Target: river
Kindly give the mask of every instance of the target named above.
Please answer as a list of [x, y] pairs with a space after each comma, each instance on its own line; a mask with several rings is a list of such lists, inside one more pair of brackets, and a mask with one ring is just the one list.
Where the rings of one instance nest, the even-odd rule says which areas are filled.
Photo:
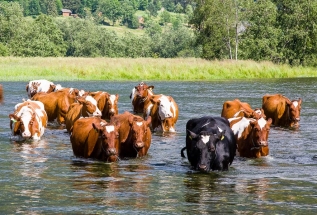
[[[147, 157], [123, 160], [111, 164], [93, 160], [74, 157], [69, 137], [65, 129], [49, 126], [41, 140], [36, 142], [18, 143], [10, 141], [9, 114], [13, 112], [15, 104], [27, 98], [25, 87], [27, 82], [3, 82], [5, 98], [5, 103], [0, 106], [0, 187], [0, 214], [7, 214], [307, 214], [317, 214], [317, 146], [316, 142], [317, 124], [317, 78], [297, 78], [295, 79], [246, 80], [202, 82], [157, 82], [147, 81], [147, 85], [155, 85], [154, 92], [173, 96], [179, 107], [179, 116], [175, 134], [153, 134], [151, 146]], [[237, 98], [244, 102], [248, 102], [253, 108], [261, 107], [262, 95], [280, 93], [291, 99], [303, 98], [300, 127], [296, 130], [274, 127], [270, 130], [269, 139], [270, 155], [257, 159], [251, 159], [236, 157], [227, 172], [199, 173], [191, 170], [187, 158], [181, 158], [180, 151], [185, 145], [185, 125], [190, 118], [208, 115], [220, 116], [223, 102]], [[88, 91], [102, 90], [114, 94], [119, 94], [119, 113], [133, 110], [129, 98], [131, 90], [138, 82], [56, 82], [65, 87], [74, 87]]]

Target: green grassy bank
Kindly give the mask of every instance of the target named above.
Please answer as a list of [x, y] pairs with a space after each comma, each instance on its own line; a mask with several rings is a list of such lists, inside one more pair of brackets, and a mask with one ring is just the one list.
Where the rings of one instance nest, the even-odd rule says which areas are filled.
[[209, 61], [201, 59], [189, 58], [165, 59], [143, 58], [134, 59], [126, 58], [37, 58], [0, 57], [0, 81], [26, 81], [38, 79], [47, 79], [53, 81], [97, 80], [108, 80], [119, 81], [134, 80], [136, 81], [145, 80], [169, 81], [167, 80], [184, 81], [193, 81], [202, 80], [209, 81], [217, 79], [241, 79], [264, 78], [282, 78], [305, 77], [317, 77], [317, 69], [313, 68], [299, 67], [291, 67], [287, 65], [276, 65], [270, 62], [238, 61]]

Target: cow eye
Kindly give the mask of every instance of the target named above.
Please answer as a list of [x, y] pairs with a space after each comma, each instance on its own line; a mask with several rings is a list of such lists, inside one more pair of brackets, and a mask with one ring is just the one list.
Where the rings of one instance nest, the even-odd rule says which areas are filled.
[[29, 121], [31, 122], [28, 124], [33, 125], [33, 121]]

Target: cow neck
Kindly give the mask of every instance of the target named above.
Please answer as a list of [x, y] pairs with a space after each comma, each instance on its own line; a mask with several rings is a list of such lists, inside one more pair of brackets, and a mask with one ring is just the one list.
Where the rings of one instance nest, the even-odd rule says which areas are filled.
[[254, 129], [251, 128], [251, 131], [249, 136], [251, 139], [251, 141], [252, 145], [250, 150], [253, 151], [251, 150], [256, 150], [260, 149], [260, 147], [255, 145], [254, 138], [253, 139]]

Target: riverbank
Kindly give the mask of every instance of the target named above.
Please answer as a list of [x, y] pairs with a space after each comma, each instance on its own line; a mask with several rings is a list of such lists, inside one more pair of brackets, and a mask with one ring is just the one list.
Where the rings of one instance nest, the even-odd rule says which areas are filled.
[[9, 57], [0, 57], [0, 81], [26, 81], [38, 79], [45, 79], [53, 81], [99, 80], [118, 81], [133, 80], [137, 81], [144, 80], [167, 81], [171, 80], [178, 81], [196, 81], [201, 80], [206, 81], [230, 79], [276, 78], [314, 77], [317, 77], [317, 73], [316, 68], [296, 67], [291, 67], [287, 65], [277, 65], [270, 62], [238, 61], [232, 61], [228, 60], [222, 61], [208, 61], [203, 59], [189, 58], [164, 59], [144, 58], [133, 59], [129, 58], [43, 58], [37, 57], [31, 58]]

